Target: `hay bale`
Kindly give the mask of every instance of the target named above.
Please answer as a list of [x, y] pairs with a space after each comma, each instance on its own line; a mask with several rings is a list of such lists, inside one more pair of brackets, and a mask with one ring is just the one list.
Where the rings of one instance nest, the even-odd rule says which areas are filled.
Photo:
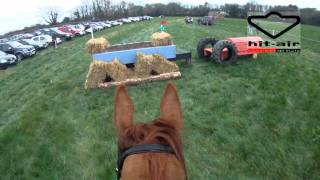
[[89, 68], [89, 71], [86, 78], [85, 84], [85, 88], [96, 88], [100, 83], [104, 82], [105, 76], [106, 78], [106, 73], [103, 64], [103, 62], [99, 61], [92, 61]]
[[110, 45], [107, 39], [103, 38], [104, 37], [99, 37], [101, 38], [90, 39], [86, 44], [88, 51], [88, 52], [92, 54], [95, 53], [105, 52], [106, 50]]
[[120, 63], [119, 60], [116, 59], [111, 62], [107, 63], [104, 64], [104, 65], [106, 72], [114, 81], [121, 81], [129, 78], [133, 78], [134, 77], [134, 73], [132, 69], [127, 68], [126, 65]]
[[151, 55], [138, 54], [137, 56], [137, 60], [135, 64], [135, 72], [136, 76], [141, 78], [150, 76], [150, 74], [152, 70], [152, 66], [153, 56]]
[[134, 72], [126, 67], [126, 66], [122, 64], [116, 59], [111, 62], [93, 61], [90, 65], [89, 71], [87, 75], [87, 78], [85, 84], [85, 88], [94, 88], [98, 87], [99, 84], [104, 82], [107, 76], [111, 78], [115, 81], [121, 81], [130, 78], [134, 77]]
[[155, 54], [156, 55], [150, 55], [138, 54], [137, 57], [137, 61], [135, 64], [135, 73], [137, 77], [141, 78], [148, 77], [150, 76], [152, 72], [159, 74], [174, 72], [178, 72], [179, 70], [178, 66], [174, 63], [167, 60], [163, 57], [159, 55]]
[[151, 40], [153, 45], [156, 46], [162, 46], [171, 45], [173, 44], [172, 40], [172, 36], [169, 34], [165, 32], [157, 32], [153, 34], [152, 33]]

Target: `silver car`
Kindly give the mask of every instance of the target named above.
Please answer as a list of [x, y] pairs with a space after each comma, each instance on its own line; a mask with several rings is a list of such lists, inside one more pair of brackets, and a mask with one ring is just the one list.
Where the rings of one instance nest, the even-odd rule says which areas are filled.
[[4, 53], [6, 52], [0, 51], [0, 69], [6, 69], [8, 66], [13, 65], [18, 63], [17, 59], [15, 55], [8, 54]]

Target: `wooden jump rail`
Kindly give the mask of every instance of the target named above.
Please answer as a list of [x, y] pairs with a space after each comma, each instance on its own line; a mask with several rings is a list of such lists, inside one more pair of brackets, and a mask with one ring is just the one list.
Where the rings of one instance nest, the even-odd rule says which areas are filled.
[[169, 80], [174, 79], [178, 79], [181, 77], [181, 73], [179, 72], [173, 72], [169, 73], [165, 73], [148, 77], [146, 78], [141, 78], [127, 79], [123, 81], [112, 82], [100, 83], [98, 86], [98, 88], [108, 88], [120, 85], [137, 85], [142, 83], [158, 81]]

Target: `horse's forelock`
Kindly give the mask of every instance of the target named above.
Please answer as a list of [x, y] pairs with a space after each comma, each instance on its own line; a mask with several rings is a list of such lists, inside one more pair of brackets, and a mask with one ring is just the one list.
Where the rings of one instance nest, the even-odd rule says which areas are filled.
[[[181, 138], [179, 132], [172, 127], [162, 122], [160, 118], [147, 124], [142, 123], [136, 124], [128, 128], [119, 136], [118, 145], [120, 150], [124, 150], [133, 146], [143, 144], [154, 144], [158, 143], [168, 145], [173, 149], [177, 158], [181, 163], [185, 171], [185, 166]], [[159, 163], [162, 164], [164, 163]]]

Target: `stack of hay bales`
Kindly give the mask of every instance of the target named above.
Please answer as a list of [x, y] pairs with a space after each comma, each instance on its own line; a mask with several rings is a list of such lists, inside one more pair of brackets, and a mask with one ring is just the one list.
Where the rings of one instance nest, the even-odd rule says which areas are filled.
[[105, 52], [110, 45], [107, 39], [106, 39], [102, 37], [98, 38], [97, 38], [89, 40], [86, 44], [87, 48], [89, 53], [93, 54], [94, 53], [98, 53]]
[[127, 68], [126, 66], [122, 64], [116, 59], [111, 62], [93, 61], [90, 66], [88, 74], [86, 79], [85, 86], [86, 89], [91, 88], [98, 88], [101, 83], [104, 83], [107, 76], [111, 78], [115, 82], [123, 81], [128, 79], [141, 78], [146, 78], [150, 77], [152, 72], [156, 72], [156, 74], [162, 74], [166, 73], [179, 72], [178, 66], [174, 63], [167, 60], [163, 57], [159, 55], [155, 54], [156, 55], [150, 55], [138, 54], [134, 69]]
[[99, 84], [104, 82], [106, 78], [106, 76], [108, 76], [113, 79], [111, 80], [118, 81], [122, 81], [129, 78], [133, 78], [134, 74], [133, 70], [129, 69], [124, 65], [120, 63], [117, 59], [116, 59], [111, 62], [93, 61], [90, 66], [88, 74], [86, 80], [85, 84], [85, 88], [94, 88], [98, 87]]
[[155, 46], [164, 46], [171, 45], [173, 44], [172, 40], [172, 36], [169, 34], [165, 32], [157, 32], [151, 35], [153, 36], [151, 36], [152, 44]]
[[135, 64], [135, 73], [137, 77], [141, 78], [150, 76], [152, 71], [157, 72], [155, 73], [159, 74], [174, 72], [178, 72], [179, 70], [178, 66], [174, 63], [169, 61], [163, 57], [157, 54], [151, 55], [138, 54], [137, 57], [137, 61]]

